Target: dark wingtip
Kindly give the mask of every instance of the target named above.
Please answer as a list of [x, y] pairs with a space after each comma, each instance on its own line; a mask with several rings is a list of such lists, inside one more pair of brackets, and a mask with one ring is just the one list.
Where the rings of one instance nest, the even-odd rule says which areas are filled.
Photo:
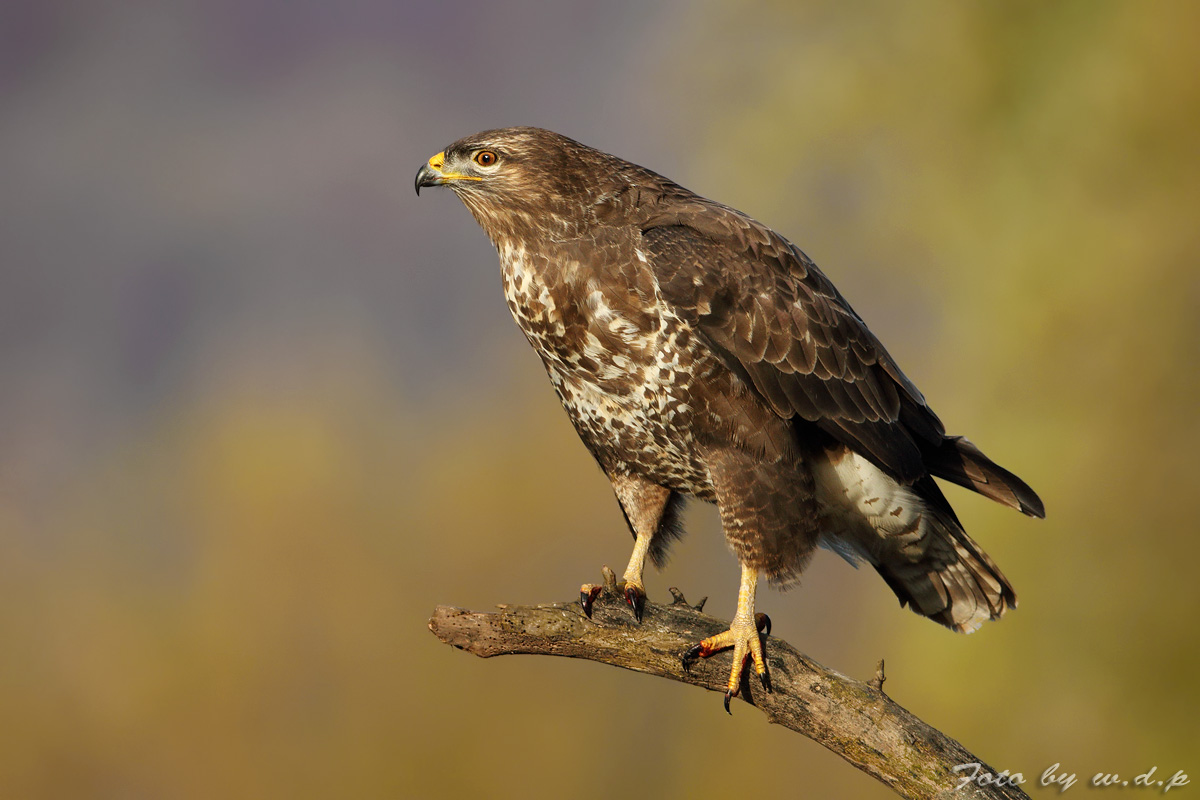
[[1045, 519], [1045, 510], [1043, 502], [1034, 490], [1025, 482], [1013, 474], [1001, 468], [996, 467], [1003, 477], [1006, 486], [1011, 492], [1016, 501], [1015, 505], [1022, 513], [1034, 518]]
[[1045, 509], [1042, 501], [1035, 491], [1019, 477], [995, 463], [966, 438], [961, 436], [947, 436], [940, 446], [926, 453], [926, 465], [933, 475], [977, 492], [995, 501], [1035, 518], [1045, 518]]
[[1021, 498], [1021, 511], [1027, 515], [1039, 519], [1045, 519], [1046, 515], [1044, 505], [1040, 498], [1030, 490], [1029, 496]]

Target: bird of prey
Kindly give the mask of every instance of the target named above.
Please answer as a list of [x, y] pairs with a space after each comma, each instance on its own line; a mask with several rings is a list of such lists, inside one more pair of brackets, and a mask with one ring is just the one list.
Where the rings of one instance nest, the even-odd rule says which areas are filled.
[[[780, 587], [794, 583], [819, 545], [875, 568], [904, 605], [956, 631], [970, 632], [1016, 605], [1014, 589], [990, 557], [966, 533], [933, 477], [953, 482], [1036, 518], [1045, 514], [1036, 492], [963, 437], [949, 435], [922, 395], [831, 282], [798, 247], [751, 217], [691, 192], [658, 174], [545, 129], [517, 127], [482, 132], [456, 141], [419, 168], [415, 187], [448, 186], [467, 207], [498, 250], [506, 303], [544, 367], [580, 438], [609, 478], [634, 538], [633, 552], [619, 587], [640, 622], [644, 606], [643, 568], [647, 557], [660, 568], [679, 529], [681, 505], [687, 496], [713, 502], [742, 571], [736, 613], [728, 631], [700, 642], [683, 655], [685, 665], [732, 646], [735, 654], [724, 703], [737, 696], [747, 660], [770, 691], [761, 635], [770, 622], [754, 608], [759, 574]], [[587, 611], [600, 588], [584, 584], [581, 596]]]

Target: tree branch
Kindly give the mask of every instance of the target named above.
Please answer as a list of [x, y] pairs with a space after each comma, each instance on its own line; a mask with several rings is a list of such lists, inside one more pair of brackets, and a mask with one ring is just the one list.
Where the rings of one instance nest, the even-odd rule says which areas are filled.
[[[973, 770], [953, 771], [955, 765], [978, 764], [978, 776], [997, 773], [959, 744], [896, 704], [882, 692], [883, 668], [882, 661], [870, 686], [823, 667], [778, 638], [770, 638], [765, 649], [774, 690], [771, 694], [744, 679], [739, 697], [763, 711], [770, 723], [780, 724], [819, 743], [907, 798], [1029, 798], [1018, 786], [975, 781], [955, 790]], [[498, 613], [475, 612], [439, 605], [430, 620], [429, 628], [441, 641], [484, 658], [508, 654], [538, 654], [582, 658], [683, 682], [724, 694], [730, 665], [727, 653], [696, 663], [685, 673], [679, 655], [701, 639], [725, 630], [729, 624], [687, 605], [679, 593], [671, 606], [647, 602], [643, 622], [637, 625], [625, 604], [609, 588], [596, 599], [591, 620], [584, 615], [579, 601], [535, 606], [501, 606]]]

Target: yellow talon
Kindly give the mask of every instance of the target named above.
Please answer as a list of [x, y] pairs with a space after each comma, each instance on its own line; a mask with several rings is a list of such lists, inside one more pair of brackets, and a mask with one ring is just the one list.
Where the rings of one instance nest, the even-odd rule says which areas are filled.
[[685, 671], [695, 661], [731, 647], [734, 649], [733, 662], [725, 696], [725, 707], [728, 712], [731, 698], [738, 696], [746, 660], [752, 660], [755, 671], [765, 689], [771, 692], [771, 685], [760, 632], [770, 630], [770, 620], [763, 614], [755, 614], [753, 609], [757, 578], [757, 570], [743, 566], [738, 609], [729, 629], [721, 633], [703, 640], [683, 654], [682, 660]]

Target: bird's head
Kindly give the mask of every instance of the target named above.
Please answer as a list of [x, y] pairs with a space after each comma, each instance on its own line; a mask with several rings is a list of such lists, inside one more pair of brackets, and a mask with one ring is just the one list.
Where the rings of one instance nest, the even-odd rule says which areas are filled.
[[581, 176], [596, 174], [597, 161], [618, 160], [566, 137], [541, 128], [516, 127], [486, 131], [460, 139], [432, 157], [418, 170], [415, 180], [417, 194], [424, 187], [447, 186], [461, 199], [492, 238], [530, 222], [545, 230], [571, 224], [586, 208], [597, 187], [588, 184]]

